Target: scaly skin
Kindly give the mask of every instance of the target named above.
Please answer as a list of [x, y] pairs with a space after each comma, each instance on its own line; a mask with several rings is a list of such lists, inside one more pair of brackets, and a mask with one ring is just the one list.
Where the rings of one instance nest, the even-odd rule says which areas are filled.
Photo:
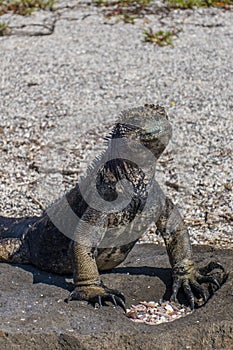
[[[154, 221], [164, 239], [170, 262], [173, 269], [173, 296], [175, 300], [178, 290], [182, 287], [192, 308], [194, 307], [194, 298], [195, 294], [207, 299], [201, 283], [205, 282], [214, 284], [219, 288], [219, 283], [210, 273], [215, 268], [223, 269], [220, 263], [212, 262], [202, 271], [196, 268], [193, 261], [190, 241], [187, 229], [177, 209], [170, 199], [165, 196], [155, 179], [155, 162], [164, 150], [171, 137], [171, 127], [164, 109], [157, 105], [147, 105], [130, 109], [121, 113], [108, 139], [105, 152], [93, 163], [84, 179], [62, 199], [56, 203], [40, 217], [15, 219], [11, 218], [0, 218], [0, 261], [18, 263], [33, 264], [42, 269], [56, 273], [62, 274], [74, 272], [74, 288], [67, 300], [84, 300], [101, 306], [107, 301], [120, 306], [125, 310], [125, 300], [123, 294], [119, 291], [110, 289], [103, 284], [100, 278], [99, 271], [110, 269], [120, 264], [125, 258], [149, 225]], [[91, 185], [93, 179], [99, 195], [106, 205], [101, 207]], [[119, 203], [123, 205], [119, 208], [115, 203], [120, 198]], [[114, 210], [108, 210], [112, 202]]]

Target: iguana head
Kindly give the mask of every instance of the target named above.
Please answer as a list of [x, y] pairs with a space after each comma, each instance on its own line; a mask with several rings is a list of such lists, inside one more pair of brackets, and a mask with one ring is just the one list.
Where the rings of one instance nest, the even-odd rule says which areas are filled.
[[172, 130], [171, 125], [168, 120], [168, 118], [164, 108], [158, 105], [150, 104], [146, 104], [142, 106], [126, 110], [121, 112], [116, 125], [113, 131], [112, 138], [125, 138], [129, 141], [130, 140], [134, 141], [138, 141], [152, 152], [157, 159], [168, 144], [172, 134]]

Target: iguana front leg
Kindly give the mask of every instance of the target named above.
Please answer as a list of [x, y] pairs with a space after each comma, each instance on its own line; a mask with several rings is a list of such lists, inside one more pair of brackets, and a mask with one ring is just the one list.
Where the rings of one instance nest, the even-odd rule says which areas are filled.
[[158, 229], [162, 235], [164, 240], [171, 265], [173, 269], [173, 296], [176, 301], [178, 290], [182, 287], [192, 309], [194, 308], [194, 295], [200, 296], [206, 301], [206, 294], [204, 288], [200, 285], [203, 283], [211, 283], [215, 285], [219, 288], [220, 287], [219, 283], [215, 277], [208, 274], [216, 268], [224, 269], [220, 263], [212, 261], [205, 268], [199, 269], [196, 268], [192, 257], [191, 245], [189, 235], [185, 224], [177, 208], [168, 197], [166, 198], [163, 210], [156, 224]]
[[[85, 300], [94, 305], [97, 304], [101, 307], [106, 302], [112, 302], [116, 306], [118, 305], [126, 311], [125, 302], [125, 298], [123, 294], [117, 290], [110, 289], [104, 285], [100, 278], [100, 277], [96, 262], [96, 249], [93, 241], [93, 237], [100, 237], [101, 235], [98, 231], [89, 235], [89, 229], [92, 229], [93, 231], [101, 229], [101, 225], [94, 226], [89, 225], [84, 232], [81, 228], [82, 234], [76, 235], [77, 240], [72, 241], [71, 251], [72, 251], [74, 274], [74, 281], [75, 289], [70, 294], [67, 301], [76, 300]], [[82, 223], [79, 224], [83, 227]]]

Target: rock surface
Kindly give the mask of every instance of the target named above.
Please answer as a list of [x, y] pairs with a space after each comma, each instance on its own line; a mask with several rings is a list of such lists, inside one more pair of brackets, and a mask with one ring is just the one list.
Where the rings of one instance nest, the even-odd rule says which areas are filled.
[[9, 35], [33, 36], [49, 35], [53, 33], [55, 26], [56, 21], [56, 17], [54, 14], [47, 11], [41, 11], [37, 11], [33, 13], [29, 16], [24, 16], [13, 14], [6, 14], [0, 17], [1, 23], [5, 23], [7, 26], [6, 34]]
[[[233, 345], [233, 330], [232, 309], [233, 293], [232, 250], [215, 250], [211, 247], [194, 247], [195, 258], [202, 265], [207, 261], [214, 258], [222, 262], [230, 273], [226, 282], [205, 305], [189, 315], [174, 322], [153, 326], [134, 323], [126, 317], [121, 309], [108, 306], [99, 309], [95, 309], [84, 302], [71, 302], [67, 305], [64, 300], [72, 286], [69, 279], [44, 272], [30, 266], [16, 266], [5, 264], [0, 265], [1, 280], [0, 329], [0, 350], [17, 349], [31, 350], [36, 349], [102, 349], [143, 349], [161, 349], [165, 350], [186, 349], [198, 350], [219, 349], [231, 350]], [[171, 273], [166, 253], [163, 247], [145, 244], [147, 245], [137, 245], [122, 266], [102, 275], [103, 280], [111, 287], [117, 288], [123, 291], [127, 299], [127, 307], [140, 301], [147, 300], [157, 300], [169, 297], [171, 284]]]

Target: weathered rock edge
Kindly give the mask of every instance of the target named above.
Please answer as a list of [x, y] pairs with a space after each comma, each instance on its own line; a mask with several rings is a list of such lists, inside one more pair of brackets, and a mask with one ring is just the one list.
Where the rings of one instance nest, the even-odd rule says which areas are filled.
[[[64, 277], [52, 275], [30, 266], [16, 266], [5, 264], [0, 265], [1, 282], [0, 303], [0, 350], [11, 349], [79, 349], [86, 350], [93, 349], [97, 350], [102, 349], [153, 349], [224, 349], [229, 350], [233, 348], [233, 332], [232, 307], [233, 295], [232, 250], [217, 250], [211, 247], [203, 246], [194, 247], [194, 252], [196, 259], [201, 265], [212, 258], [222, 262], [229, 273], [228, 279], [203, 308], [198, 309], [192, 314], [171, 323], [152, 326], [141, 324], [137, 324], [126, 318], [122, 310], [111, 306], [100, 309], [95, 309], [83, 302], [73, 302], [66, 304], [64, 300], [71, 286]], [[122, 266], [102, 276], [104, 281], [110, 286], [120, 289], [125, 293], [128, 307], [143, 300], [157, 300], [164, 297], [169, 296], [171, 285], [171, 272], [166, 253], [164, 248], [150, 244], [136, 246]]]

